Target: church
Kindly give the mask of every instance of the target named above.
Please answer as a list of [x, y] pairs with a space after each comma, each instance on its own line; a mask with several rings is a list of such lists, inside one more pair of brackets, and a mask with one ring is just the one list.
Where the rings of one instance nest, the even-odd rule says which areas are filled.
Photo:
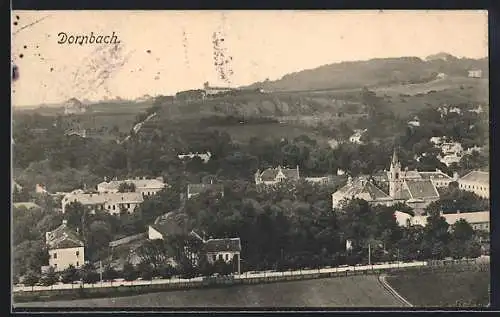
[[[365, 200], [372, 204], [380, 204], [388, 206], [398, 203], [404, 203], [412, 207], [416, 215], [424, 214], [424, 208], [432, 202], [439, 199], [438, 187], [446, 187], [451, 182], [457, 180], [458, 175], [451, 177], [439, 170], [422, 172], [415, 170], [409, 171], [406, 167], [403, 171], [395, 149], [390, 165], [390, 170], [385, 172], [381, 175], [375, 177], [365, 176], [357, 177], [354, 181], [350, 176], [346, 185], [332, 194], [332, 209], [339, 208], [344, 201], [356, 198]], [[387, 193], [376, 184], [388, 184], [388, 191]]]

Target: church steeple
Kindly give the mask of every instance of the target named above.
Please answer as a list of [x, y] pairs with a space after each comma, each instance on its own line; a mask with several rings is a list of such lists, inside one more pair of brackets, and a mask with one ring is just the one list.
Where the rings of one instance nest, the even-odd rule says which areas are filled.
[[398, 198], [402, 188], [401, 165], [398, 158], [396, 146], [395, 146], [392, 158], [390, 167], [389, 180], [389, 195], [393, 198]]

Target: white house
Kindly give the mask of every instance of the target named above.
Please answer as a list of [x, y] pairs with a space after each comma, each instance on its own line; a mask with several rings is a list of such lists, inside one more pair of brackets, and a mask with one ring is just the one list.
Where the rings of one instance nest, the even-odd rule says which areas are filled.
[[72, 98], [66, 102], [64, 106], [64, 114], [66, 115], [77, 114], [81, 114], [86, 112], [87, 110], [87, 106], [75, 98]]
[[439, 156], [437, 157], [441, 163], [442, 163], [449, 167], [451, 165], [454, 163], [459, 163], [462, 157], [462, 156], [455, 154], [447, 154], [449, 155]]
[[204, 248], [209, 262], [213, 263], [219, 260], [223, 260], [227, 263], [234, 261], [237, 265], [237, 273], [240, 274], [240, 261], [241, 243], [240, 238], [228, 238], [224, 239], [210, 239], [205, 241]]
[[471, 78], [481, 78], [482, 76], [482, 70], [469, 70], [468, 73], [468, 77]]
[[195, 153], [179, 154], [178, 157], [180, 160], [191, 159], [195, 158], [196, 157], [200, 158], [203, 162], [203, 163], [207, 163], [210, 159], [212, 155], [211, 156], [211, 152], [207, 151], [209, 152], [203, 153]]
[[73, 202], [78, 202], [87, 207], [91, 214], [98, 210], [109, 212], [107, 213], [118, 215], [123, 209], [129, 213], [134, 212], [135, 208], [141, 204], [145, 200], [140, 192], [129, 192], [127, 193], [71, 193], [66, 195], [62, 200], [62, 213], [66, 213], [66, 206]]
[[460, 189], [473, 192], [479, 196], [483, 198], [489, 199], [490, 195], [490, 179], [489, 172], [479, 171], [471, 171], [471, 172], [462, 177], [458, 181], [459, 187]]
[[154, 179], [138, 178], [138, 177], [134, 179], [116, 180], [117, 179], [107, 182], [105, 181], [98, 184], [97, 187], [97, 191], [100, 193], [118, 193], [119, 188], [121, 183], [134, 184], [136, 193], [139, 193], [144, 196], [151, 196], [169, 186], [164, 182], [163, 177], [159, 177]]
[[52, 231], [46, 233], [46, 243], [48, 248], [49, 258], [49, 266], [53, 267], [57, 271], [62, 271], [72, 265], [76, 268], [78, 268], [84, 264], [84, 243], [79, 239], [78, 234], [71, 230], [67, 225], [66, 219], [65, 221], [64, 219], [62, 225]]
[[350, 142], [353, 143], [358, 144], [362, 144], [361, 138], [363, 134], [368, 130], [366, 129], [362, 130], [355, 130], [355, 132], [349, 139]]
[[276, 168], [269, 168], [261, 172], [258, 169], [254, 176], [256, 185], [264, 184], [265, 185], [274, 185], [287, 180], [290, 181], [297, 181], [301, 178], [298, 165], [295, 169], [284, 168], [280, 166]]
[[[479, 230], [490, 231], [490, 211], [481, 211], [479, 212], [453, 213], [454, 214], [442, 214], [441, 216], [445, 218], [446, 221], [450, 226], [456, 223], [457, 220], [463, 219], [469, 223], [474, 230]], [[394, 214], [397, 222], [400, 226], [415, 225], [426, 226], [428, 216], [424, 215], [416, 216], [412, 216], [404, 212], [396, 211]]]

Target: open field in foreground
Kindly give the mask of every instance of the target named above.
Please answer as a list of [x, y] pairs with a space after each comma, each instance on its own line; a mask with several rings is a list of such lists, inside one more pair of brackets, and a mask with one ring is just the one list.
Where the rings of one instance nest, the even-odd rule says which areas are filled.
[[402, 307], [401, 303], [394, 297], [380, 284], [376, 275], [367, 275], [300, 281], [266, 284], [237, 286], [225, 288], [187, 290], [145, 294], [134, 296], [114, 298], [87, 299], [83, 300], [22, 303], [14, 305], [20, 307], [167, 307]]
[[[482, 305], [486, 306], [489, 302], [489, 297], [490, 271], [480, 271], [444, 272], [423, 272], [409, 271], [396, 274], [392, 276], [388, 276], [386, 280], [398, 293], [416, 307], [449, 307], [466, 306], [472, 307]], [[463, 304], [457, 303], [458, 300]]]

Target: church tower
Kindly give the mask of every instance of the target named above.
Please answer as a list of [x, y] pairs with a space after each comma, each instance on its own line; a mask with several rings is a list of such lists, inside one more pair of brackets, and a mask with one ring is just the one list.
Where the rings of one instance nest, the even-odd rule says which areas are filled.
[[396, 148], [394, 150], [390, 167], [389, 180], [389, 196], [393, 198], [398, 198], [402, 190], [403, 182], [403, 180], [401, 176], [401, 165], [399, 161]]

